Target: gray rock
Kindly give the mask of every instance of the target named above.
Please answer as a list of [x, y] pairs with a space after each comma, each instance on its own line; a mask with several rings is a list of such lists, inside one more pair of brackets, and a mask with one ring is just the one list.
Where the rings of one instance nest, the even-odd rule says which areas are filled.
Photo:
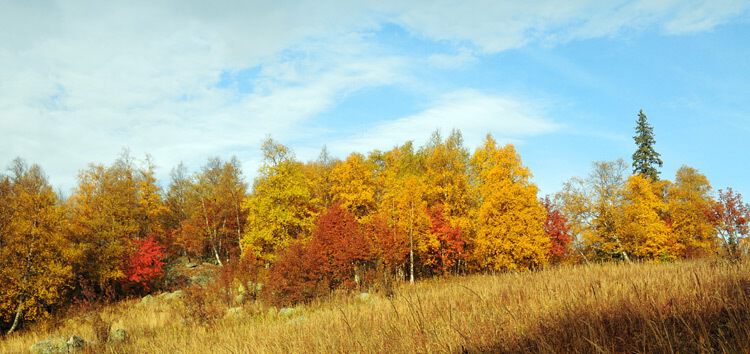
[[243, 294], [237, 294], [239, 295], [235, 296], [234, 301], [235, 304], [240, 305], [244, 303], [245, 299], [245, 295]]
[[303, 315], [301, 315], [289, 321], [290, 324], [301, 324], [307, 321], [307, 318]]
[[371, 295], [370, 294], [366, 292], [361, 292], [357, 297], [358, 300], [363, 302], [367, 302], [371, 299]]
[[32, 345], [30, 348], [31, 353], [40, 354], [51, 354], [74, 353], [82, 350], [85, 345], [85, 342], [80, 336], [73, 335], [68, 338], [59, 336], [47, 338]]
[[128, 338], [128, 336], [127, 331], [121, 328], [116, 329], [112, 330], [109, 336], [109, 341], [114, 343], [118, 343], [125, 342]]
[[196, 284], [201, 286], [205, 286], [213, 279], [211, 275], [202, 273], [202, 274], [195, 275], [190, 277], [190, 283], [192, 284]]
[[141, 299], [140, 304], [144, 305], [148, 305], [152, 304], [157, 300], [151, 295], [146, 295]]
[[167, 292], [165, 296], [164, 294], [164, 298], [167, 300], [174, 300], [183, 298], [185, 295], [184, 296], [184, 291], [180, 290], [176, 290], [176, 291], [168, 293]]
[[225, 317], [235, 317], [233, 318], [239, 317], [242, 315], [243, 311], [241, 307], [231, 307], [233, 308], [229, 308], [226, 310]]
[[66, 343], [68, 348], [68, 352], [80, 350], [85, 346], [85, 341], [80, 337], [76, 335], [71, 335], [73, 336], [70, 336]]
[[198, 265], [196, 263], [188, 262], [190, 263], [186, 263], [185, 266], [186, 268], [191, 269], [196, 268]]
[[289, 317], [295, 314], [296, 313], [296, 309], [294, 308], [290, 308], [284, 307], [286, 308], [281, 308], [278, 313], [280, 317]]
[[293, 315], [296, 311], [294, 308], [288, 308], [284, 307], [286, 308], [280, 308], [278, 312], [279, 316], [284, 317], [289, 317]]

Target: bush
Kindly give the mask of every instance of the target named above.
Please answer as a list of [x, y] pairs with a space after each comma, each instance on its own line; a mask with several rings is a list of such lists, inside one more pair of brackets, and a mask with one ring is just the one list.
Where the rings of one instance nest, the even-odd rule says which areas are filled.
[[92, 315], [92, 325], [93, 329], [97, 342], [101, 343], [105, 343], [108, 341], [111, 328], [111, 322], [104, 320], [99, 312], [95, 311]]
[[216, 295], [217, 283], [215, 282], [206, 287], [197, 285], [192, 285], [185, 289], [184, 305], [185, 317], [189, 320], [195, 323], [205, 325], [210, 324], [223, 316], [225, 307]]

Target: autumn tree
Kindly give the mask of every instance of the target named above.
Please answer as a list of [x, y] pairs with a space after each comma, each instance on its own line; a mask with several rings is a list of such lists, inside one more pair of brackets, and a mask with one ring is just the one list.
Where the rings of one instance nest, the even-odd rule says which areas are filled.
[[307, 246], [306, 252], [314, 254], [321, 259], [320, 271], [331, 290], [342, 286], [349, 288], [360, 285], [363, 271], [371, 259], [369, 244], [364, 234], [363, 229], [350, 212], [339, 205], [335, 204], [319, 215], [311, 240]]
[[453, 270], [455, 271], [459, 263], [463, 259], [465, 243], [459, 226], [453, 226], [446, 220], [445, 213], [442, 204], [438, 204], [428, 209], [428, 214], [430, 218], [430, 232], [437, 241], [436, 248], [429, 249], [425, 261], [425, 265], [433, 270], [434, 273], [441, 274], [446, 274]]
[[713, 206], [711, 216], [715, 223], [718, 234], [723, 242], [723, 245], [727, 255], [732, 259], [738, 259], [741, 254], [741, 241], [750, 234], [750, 205], [744, 203], [741, 194], [736, 192], [729, 187], [725, 190], [719, 190], [719, 196], [717, 201]]
[[582, 248], [588, 251], [597, 259], [630, 259], [619, 236], [618, 231], [622, 216], [623, 191], [625, 180], [624, 174], [627, 169], [625, 162], [621, 159], [613, 161], [598, 161], [593, 164], [594, 168], [586, 179], [575, 177], [564, 183], [562, 191], [558, 195], [562, 203], [562, 211], [569, 219], [571, 231], [575, 237], [583, 242]]
[[633, 174], [641, 174], [655, 181], [659, 179], [659, 171], [656, 166], [662, 167], [663, 163], [658, 152], [654, 150], [655, 141], [653, 127], [648, 123], [646, 115], [640, 109], [638, 116], [636, 128], [636, 135], [633, 137], [637, 148], [632, 157]]
[[469, 153], [463, 146], [463, 139], [459, 130], [453, 130], [447, 139], [443, 140], [438, 131], [433, 133], [428, 143], [420, 152], [423, 157], [424, 171], [427, 188], [425, 196], [426, 201], [430, 207], [440, 205], [448, 220], [454, 226], [466, 226], [466, 219], [471, 203], [471, 199], [468, 172]]
[[333, 201], [339, 203], [356, 217], [358, 221], [362, 222], [366, 221], [366, 218], [376, 210], [376, 201], [375, 196], [376, 190], [373, 169], [362, 154], [354, 153], [347, 157], [344, 161], [337, 162], [333, 167], [331, 173], [331, 192]]
[[155, 167], [150, 156], [147, 156], [143, 167], [137, 171], [136, 181], [139, 209], [142, 211], [138, 214], [140, 229], [140, 236], [149, 235], [159, 238], [159, 241], [164, 242], [165, 238], [164, 220], [169, 210], [164, 202], [161, 189], [158, 185], [155, 175]]
[[691, 258], [715, 254], [718, 244], [716, 230], [710, 216], [714, 201], [711, 195], [711, 185], [706, 177], [695, 169], [687, 166], [682, 166], [676, 173], [675, 182], [669, 186], [667, 194], [668, 221], [675, 239], [676, 244], [682, 257]]
[[377, 214], [369, 219], [365, 227], [365, 234], [369, 240], [371, 252], [381, 267], [386, 281], [391, 277], [392, 273], [404, 264], [409, 254], [409, 242], [407, 233], [403, 231], [397, 223], [390, 221], [388, 217], [384, 214]]
[[317, 160], [312, 161], [307, 163], [302, 166], [305, 177], [309, 182], [310, 190], [310, 201], [311, 207], [315, 210], [322, 210], [332, 205], [334, 196], [332, 190], [333, 183], [332, 172], [337, 161], [329, 155], [327, 148], [324, 146]]
[[8, 333], [13, 332], [21, 321], [29, 321], [47, 316], [49, 310], [61, 305], [65, 299], [66, 289], [73, 274], [70, 260], [69, 243], [63, 232], [64, 216], [61, 203], [49, 184], [39, 165], [29, 166], [19, 158], [12, 162], [9, 177], [5, 176], [0, 177], [0, 202], [2, 206], [0, 214], [0, 300], [0, 324], [11, 324]]
[[200, 224], [196, 225], [192, 222], [191, 217], [199, 212], [198, 207], [192, 192], [193, 186], [193, 182], [184, 164], [181, 163], [173, 169], [170, 174], [171, 180], [165, 198], [165, 205], [168, 210], [164, 221], [169, 240], [166, 244], [168, 252], [166, 253], [191, 257], [202, 255], [201, 239], [195, 235], [201, 234]]
[[145, 235], [141, 223], [143, 214], [138, 196], [138, 175], [131, 157], [126, 152], [110, 166], [93, 165], [79, 174], [79, 182], [73, 194], [68, 200], [69, 218], [68, 231], [78, 253], [75, 263], [75, 272], [83, 283], [79, 282], [77, 291], [84, 287], [92, 287], [98, 294], [106, 293], [115, 296], [113, 285], [124, 279], [123, 265], [131, 248], [131, 241]]
[[410, 282], [414, 281], [423, 261], [427, 260], [429, 251], [439, 248], [439, 243], [434, 235], [429, 232], [430, 222], [425, 199], [427, 185], [421, 172], [421, 162], [414, 152], [412, 144], [408, 142], [405, 144], [394, 148], [387, 152], [375, 155], [371, 157], [379, 167], [377, 171], [378, 199], [378, 212], [385, 217], [389, 224], [396, 226], [396, 230], [404, 232], [403, 239], [408, 240], [409, 247], [408, 266], [407, 272]]
[[306, 243], [301, 240], [291, 240], [285, 248], [281, 250], [275, 262], [271, 266], [268, 274], [267, 285], [263, 287], [261, 295], [265, 300], [274, 305], [285, 306], [303, 302], [308, 302], [317, 297], [327, 294], [329, 290], [329, 285], [323, 282], [324, 278], [321, 269], [324, 262], [321, 255], [309, 252]]
[[660, 216], [666, 211], [667, 205], [654, 192], [653, 180], [641, 174], [631, 176], [626, 183], [623, 194], [622, 218], [618, 230], [625, 252], [640, 259], [657, 260], [672, 260], [676, 258], [675, 243], [667, 225]]
[[546, 218], [544, 224], [544, 229], [545, 233], [550, 240], [549, 257], [551, 263], [557, 264], [564, 260], [569, 254], [572, 241], [572, 236], [569, 229], [568, 223], [566, 218], [558, 206], [554, 204], [548, 195], [542, 201], [546, 211]]
[[240, 253], [240, 243], [243, 236], [247, 216], [242, 206], [246, 193], [246, 187], [239, 162], [235, 157], [226, 162], [213, 157], [194, 178], [194, 183], [190, 191], [193, 204], [189, 221], [193, 230], [201, 230], [197, 235], [202, 242], [203, 248], [209, 252], [218, 265], [233, 257], [238, 257]]
[[530, 181], [531, 174], [528, 168], [522, 165], [521, 158], [511, 144], [499, 148], [493, 138], [488, 135], [482, 147], [478, 148], [472, 157], [471, 164], [476, 181], [480, 202], [476, 221], [477, 225], [474, 255], [481, 268], [493, 270], [519, 270], [543, 267], [548, 261], [549, 240], [545, 234], [543, 227], [546, 214], [544, 208], [537, 198], [537, 187]]
[[301, 240], [309, 237], [314, 224], [316, 212], [310, 202], [311, 194], [309, 182], [305, 175], [301, 164], [294, 159], [294, 155], [286, 146], [277, 143], [269, 138], [262, 144], [263, 161], [259, 170], [259, 174], [255, 181], [252, 194], [245, 200], [243, 205], [247, 212], [247, 227], [241, 242], [243, 253], [250, 253], [264, 262], [272, 262], [295, 240]]

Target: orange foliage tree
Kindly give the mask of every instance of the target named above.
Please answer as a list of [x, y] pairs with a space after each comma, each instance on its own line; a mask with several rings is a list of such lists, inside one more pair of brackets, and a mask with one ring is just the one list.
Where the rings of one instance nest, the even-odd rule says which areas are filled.
[[322, 262], [320, 269], [331, 289], [342, 286], [349, 288], [360, 284], [363, 271], [371, 259], [369, 244], [364, 235], [362, 228], [352, 214], [338, 204], [334, 204], [320, 216], [307, 249], [307, 253], [312, 253], [321, 258]]
[[47, 316], [50, 310], [60, 306], [65, 300], [65, 293], [72, 275], [70, 263], [70, 245], [63, 232], [63, 214], [58, 198], [47, 181], [40, 167], [36, 165], [28, 166], [22, 160], [18, 159], [12, 163], [10, 177], [0, 176], [0, 247], [0, 326], [9, 325], [8, 333], [13, 332], [22, 321], [30, 321]]
[[460, 227], [451, 226], [444, 214], [445, 212], [442, 204], [438, 204], [428, 210], [430, 221], [430, 232], [438, 240], [438, 247], [430, 250], [425, 261], [426, 265], [432, 268], [435, 273], [440, 274], [445, 274], [455, 269], [458, 264], [462, 259], [464, 250], [465, 243], [463, 239]]
[[719, 189], [719, 197], [712, 210], [711, 214], [717, 228], [718, 233], [723, 242], [724, 248], [728, 256], [733, 259], [737, 259], [741, 254], [741, 243], [750, 233], [750, 205], [744, 203], [741, 194], [736, 192], [730, 188], [725, 191]]

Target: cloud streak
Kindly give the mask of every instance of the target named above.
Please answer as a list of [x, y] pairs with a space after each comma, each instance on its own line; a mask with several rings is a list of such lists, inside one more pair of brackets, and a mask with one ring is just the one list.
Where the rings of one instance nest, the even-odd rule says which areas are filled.
[[[272, 3], [223, 1], [208, 3], [200, 1], [133, 2], [123, 3], [73, 1], [3, 2], [0, 9], [0, 110], [0, 162], [20, 156], [41, 164], [53, 178], [53, 184], [72, 188], [77, 171], [91, 161], [110, 162], [123, 147], [130, 147], [134, 154], [152, 153], [164, 177], [167, 169], [183, 160], [195, 169], [207, 156], [236, 154], [247, 163], [244, 170], [250, 175], [254, 174], [258, 143], [268, 133], [283, 141], [310, 140], [310, 133], [297, 129], [351, 94], [368, 87], [388, 86], [415, 87], [414, 66], [424, 63], [448, 70], [471, 64], [477, 57], [539, 42], [555, 44], [580, 39], [612, 36], [622, 31], [655, 28], [669, 35], [709, 30], [747, 12], [748, 4], [740, 1], [696, 2], [669, 1], [651, 2], [548, 1], [526, 4], [502, 2], [412, 1], [379, 1], [352, 3], [331, 0]], [[514, 139], [554, 131], [557, 126], [538, 112], [538, 102], [450, 86], [423, 98], [432, 105], [421, 113], [373, 126], [366, 137], [341, 139], [339, 149], [380, 147], [416, 138], [433, 129], [461, 128], [469, 142], [479, 141], [488, 130], [503, 138]], [[447, 46], [446, 53], [430, 53], [423, 57], [407, 52], [388, 55], [388, 44], [379, 42], [379, 31], [387, 22], [408, 29], [411, 36]], [[258, 67], [246, 93], [234, 86], [218, 87], [221, 75]]]
[[487, 134], [492, 134], [501, 141], [509, 142], [515, 139], [554, 132], [560, 128], [559, 124], [552, 121], [543, 115], [543, 108], [537, 103], [506, 95], [495, 95], [467, 89], [448, 93], [439, 98], [432, 106], [416, 114], [377, 124], [355, 135], [333, 142], [328, 146], [332, 152], [342, 155], [352, 151], [365, 152], [374, 149], [386, 150], [410, 140], [418, 144], [426, 142], [432, 132], [439, 131], [445, 135], [453, 129], [461, 130], [467, 147], [479, 146]]

